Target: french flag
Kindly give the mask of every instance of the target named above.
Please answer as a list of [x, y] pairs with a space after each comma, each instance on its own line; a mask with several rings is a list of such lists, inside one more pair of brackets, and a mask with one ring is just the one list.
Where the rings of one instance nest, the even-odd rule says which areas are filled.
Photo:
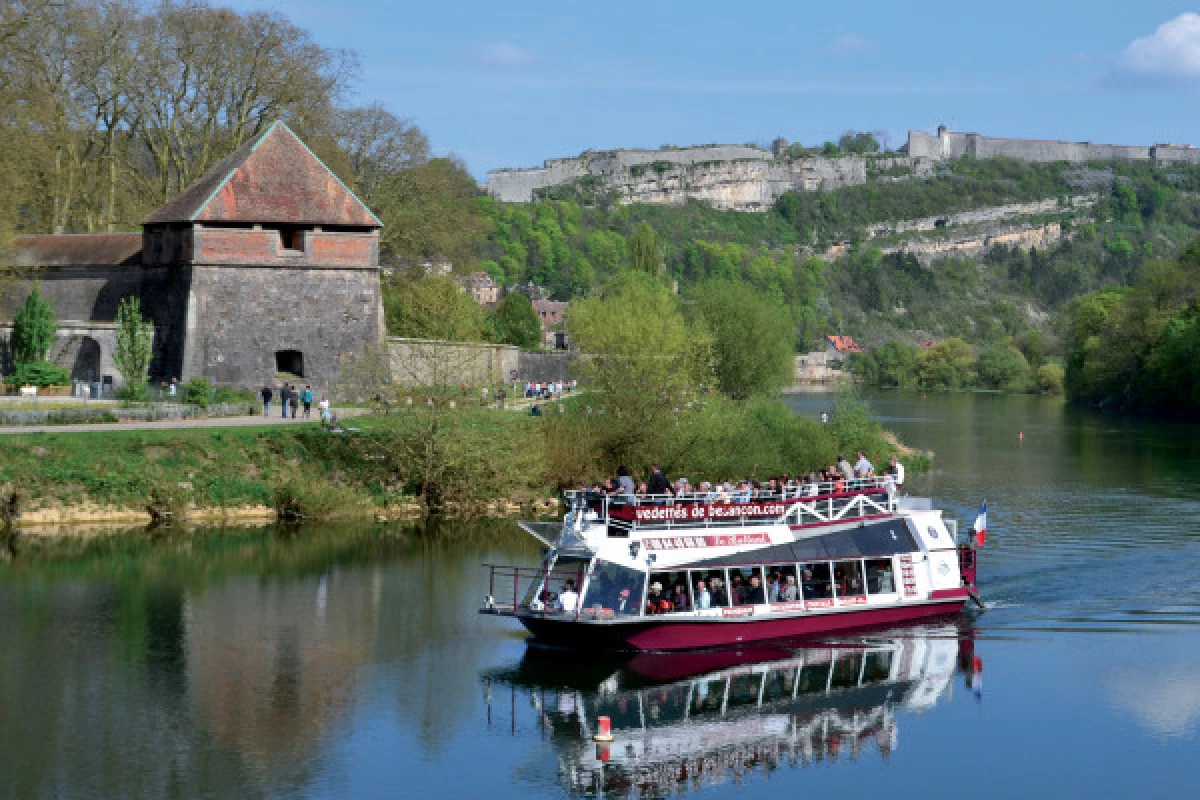
[[973, 526], [974, 533], [979, 546], [984, 546], [986, 542], [987, 514], [987, 502], [985, 498]]

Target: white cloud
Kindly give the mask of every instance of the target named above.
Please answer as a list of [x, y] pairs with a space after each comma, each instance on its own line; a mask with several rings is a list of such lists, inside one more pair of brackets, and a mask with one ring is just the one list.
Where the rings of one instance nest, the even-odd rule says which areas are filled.
[[483, 65], [498, 67], [517, 67], [526, 66], [533, 63], [534, 59], [529, 52], [509, 42], [495, 42], [486, 46], [479, 54], [478, 59]]
[[854, 32], [850, 32], [834, 38], [828, 45], [827, 50], [831, 53], [841, 55], [861, 53], [869, 53], [876, 52], [879, 48], [874, 42]]
[[1116, 85], [1200, 85], [1200, 13], [1185, 12], [1159, 26], [1153, 34], [1135, 39], [1119, 54], [1113, 69], [1106, 77], [1106, 82]]

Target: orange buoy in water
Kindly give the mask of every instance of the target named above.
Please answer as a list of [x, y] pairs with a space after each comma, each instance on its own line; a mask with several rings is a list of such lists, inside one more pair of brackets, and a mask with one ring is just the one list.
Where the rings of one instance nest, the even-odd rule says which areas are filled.
[[1020, 431], [1019, 434], [1019, 441], [1023, 441], [1023, 431]]
[[597, 719], [597, 731], [593, 738], [597, 742], [612, 742], [614, 738], [611, 732], [611, 719], [607, 716], [599, 716]]

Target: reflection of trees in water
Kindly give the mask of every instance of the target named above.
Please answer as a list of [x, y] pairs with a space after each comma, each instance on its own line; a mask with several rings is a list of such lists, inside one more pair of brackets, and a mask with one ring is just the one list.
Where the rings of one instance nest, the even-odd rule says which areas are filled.
[[396, 689], [395, 720], [420, 724], [422, 741], [442, 742], [474, 704], [476, 663], [484, 646], [476, 628], [476, 609], [486, 589], [479, 562], [527, 557], [532, 547], [511, 522], [384, 530], [376, 526], [313, 527], [280, 534], [273, 529], [112, 536], [56, 543], [30, 542], [14, 562], [0, 567], [0, 706], [10, 724], [0, 725], [0, 773], [15, 797], [44, 794], [156, 797], [183, 794], [247, 798], [309, 783], [323, 747], [349, 718], [367, 665], [386, 663]]

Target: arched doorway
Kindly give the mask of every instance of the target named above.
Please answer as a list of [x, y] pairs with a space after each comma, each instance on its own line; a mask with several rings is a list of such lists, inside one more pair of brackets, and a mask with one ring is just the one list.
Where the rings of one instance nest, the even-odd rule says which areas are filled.
[[275, 353], [276, 372], [280, 374], [289, 375], [299, 378], [304, 377], [304, 360], [302, 351], [292, 350], [280, 350]]
[[100, 381], [101, 361], [101, 348], [96, 339], [85, 335], [72, 335], [67, 339], [55, 360], [59, 365], [69, 369], [71, 381]]

